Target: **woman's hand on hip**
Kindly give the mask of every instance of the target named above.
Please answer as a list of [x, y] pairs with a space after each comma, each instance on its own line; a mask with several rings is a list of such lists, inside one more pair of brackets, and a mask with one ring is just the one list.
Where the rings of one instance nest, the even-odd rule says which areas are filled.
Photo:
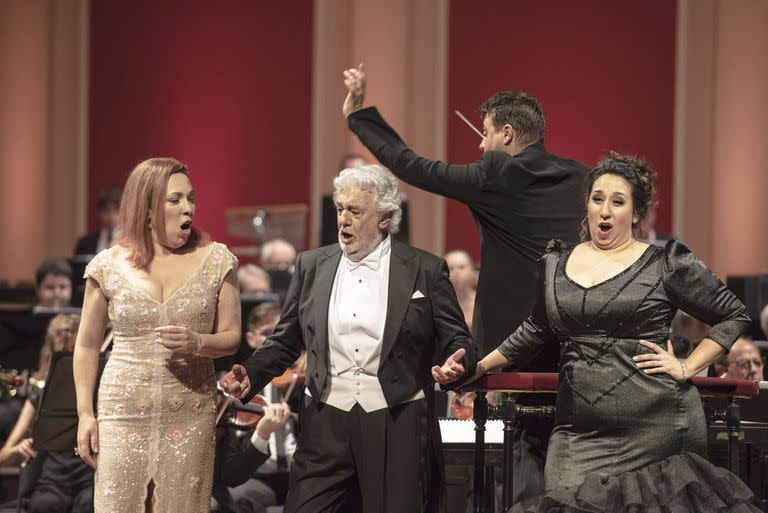
[[638, 367], [646, 374], [667, 374], [677, 381], [683, 381], [685, 378], [683, 374], [683, 364], [676, 358], [670, 341], [667, 341], [667, 350], [654, 343], [644, 340], [638, 342], [643, 346], [653, 351], [653, 354], [643, 354], [634, 356], [633, 359]]

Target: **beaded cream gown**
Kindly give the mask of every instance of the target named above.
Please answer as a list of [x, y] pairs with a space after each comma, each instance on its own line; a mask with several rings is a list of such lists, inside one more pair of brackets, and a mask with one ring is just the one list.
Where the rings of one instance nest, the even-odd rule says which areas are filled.
[[100, 449], [95, 476], [94, 503], [96, 513], [143, 513], [149, 482], [154, 482], [154, 513], [207, 513], [210, 509], [215, 440], [215, 403], [216, 385], [212, 359], [200, 357], [171, 357], [171, 351], [155, 342], [154, 328], [166, 325], [181, 325], [199, 333], [212, 333], [219, 291], [227, 273], [236, 267], [236, 259], [223, 244], [212, 243], [202, 250], [208, 252], [202, 262], [183, 284], [161, 303], [131, 281], [123, 268], [126, 262], [116, 259], [112, 248], [100, 252], [86, 268], [85, 275], [97, 281], [108, 301], [108, 315], [113, 327], [114, 339], [112, 352], [99, 383], [96, 415], [98, 420]]

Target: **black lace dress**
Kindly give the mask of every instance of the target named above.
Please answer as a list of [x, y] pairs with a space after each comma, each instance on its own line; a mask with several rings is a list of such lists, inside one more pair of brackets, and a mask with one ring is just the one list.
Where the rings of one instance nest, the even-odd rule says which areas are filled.
[[560, 378], [555, 425], [549, 444], [545, 472], [547, 494], [531, 502], [513, 507], [513, 511], [587, 511], [591, 512], [660, 511], [670, 512], [759, 511], [749, 503], [752, 493], [735, 475], [706, 462], [706, 426], [701, 400], [695, 386], [678, 382], [667, 375], [646, 375], [633, 362], [632, 356], [652, 352], [638, 343], [644, 339], [666, 347], [670, 323], [678, 307], [713, 327], [708, 336], [727, 350], [750, 323], [742, 303], [680, 242], [670, 241], [664, 249], [650, 245], [641, 257], [625, 271], [591, 287], [584, 287], [571, 280], [564, 271], [571, 251], [554, 240], [543, 258], [542, 293], [531, 317], [498, 348], [503, 355], [516, 363], [525, 361], [544, 344], [560, 344]]

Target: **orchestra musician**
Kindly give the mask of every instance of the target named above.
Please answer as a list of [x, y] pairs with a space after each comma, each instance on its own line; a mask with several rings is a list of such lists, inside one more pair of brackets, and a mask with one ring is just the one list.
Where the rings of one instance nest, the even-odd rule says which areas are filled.
[[[37, 415], [36, 408], [42, 389], [38, 386], [30, 386], [28, 395], [18, 420], [5, 444], [0, 451], [0, 466], [11, 466], [27, 460], [40, 459], [41, 475], [34, 485], [27, 509], [28, 513], [93, 513], [93, 470], [71, 450], [59, 452], [49, 451], [40, 455], [35, 448], [30, 434]], [[73, 314], [57, 314], [49, 323], [41, 353], [39, 369], [36, 375], [37, 383], [43, 383], [46, 377], [51, 355], [56, 352], [72, 352], [74, 348], [80, 317]]]
[[[254, 399], [258, 399], [266, 412], [263, 420], [258, 415], [243, 420], [244, 414], [228, 423], [219, 423], [217, 429], [216, 469], [213, 494], [217, 504], [214, 510], [223, 513], [248, 513], [264, 511], [267, 506], [284, 503], [288, 490], [288, 472], [296, 445], [296, 424], [287, 406], [289, 399], [285, 394], [291, 383], [293, 374], [297, 374], [295, 382], [303, 383], [306, 360], [304, 352], [299, 362], [264, 387]], [[273, 332], [279, 320], [280, 306], [272, 301], [259, 304], [250, 311], [247, 318], [246, 342], [253, 350], [258, 350]], [[245, 434], [244, 425], [256, 429]]]
[[[220, 421], [216, 428], [216, 451], [211, 511], [215, 513], [263, 513], [267, 506], [283, 503], [287, 492], [287, 474], [278, 465], [280, 451], [276, 449], [276, 444], [286, 445], [285, 434], [280, 441], [276, 439], [275, 433], [285, 429], [294, 420], [287, 403], [281, 400], [271, 403], [262, 395], [255, 395], [250, 404], [258, 404], [260, 413], [236, 412], [224, 399], [222, 394], [219, 399], [219, 408], [233, 409], [230, 411], [220, 411]], [[291, 433], [288, 445], [295, 448], [295, 440]]]

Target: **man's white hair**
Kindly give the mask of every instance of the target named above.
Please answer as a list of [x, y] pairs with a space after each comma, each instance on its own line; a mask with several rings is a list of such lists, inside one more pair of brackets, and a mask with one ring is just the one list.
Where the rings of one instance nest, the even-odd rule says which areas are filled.
[[389, 233], [394, 234], [398, 232], [402, 216], [401, 205], [402, 201], [396, 177], [385, 167], [375, 164], [369, 164], [354, 168], [343, 169], [333, 180], [334, 189], [333, 196], [334, 202], [338, 202], [338, 195], [341, 190], [347, 187], [354, 187], [373, 192], [376, 210], [379, 215], [391, 213], [391, 218], [388, 228]]

